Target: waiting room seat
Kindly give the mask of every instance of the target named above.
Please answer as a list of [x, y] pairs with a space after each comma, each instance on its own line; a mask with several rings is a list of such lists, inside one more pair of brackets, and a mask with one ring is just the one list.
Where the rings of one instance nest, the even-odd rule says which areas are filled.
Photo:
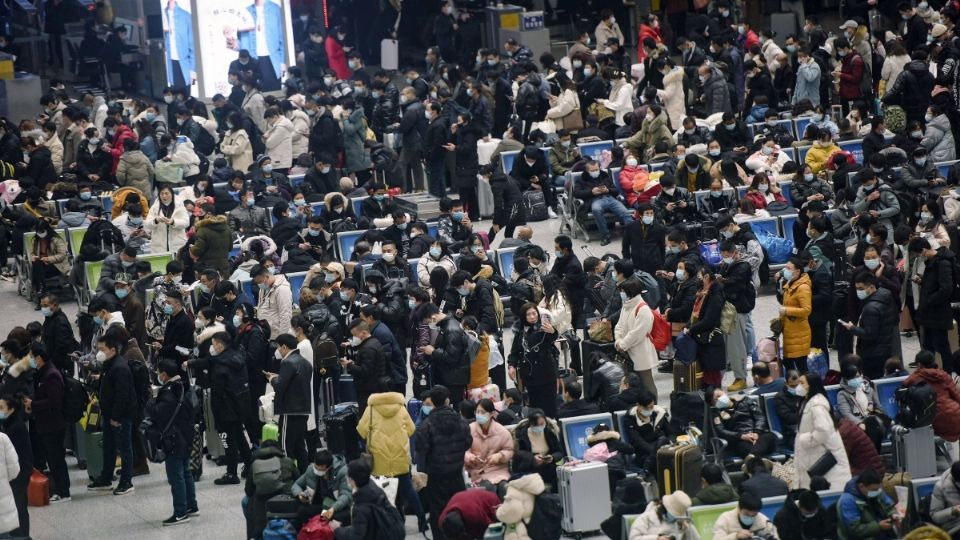
[[790, 193], [790, 188], [793, 182], [791, 181], [778, 182], [781, 189], [781, 192], [787, 203], [793, 206], [792, 197]]
[[794, 132], [797, 136], [798, 140], [803, 138], [803, 135], [807, 126], [811, 123], [812, 119], [811, 117], [802, 117], [793, 119], [794, 125]]
[[837, 143], [842, 150], [850, 152], [853, 156], [858, 164], [864, 164], [864, 159], [862, 145], [864, 139], [853, 139], [855, 140], [841, 141]]
[[614, 143], [613, 141], [605, 140], [604, 141], [600, 141], [584, 143], [578, 143], [577, 146], [580, 151], [580, 153], [583, 158], [597, 160], [599, 163], [603, 150], [612, 150]]
[[640, 514], [627, 514], [622, 516], [622, 531], [621, 540], [628, 540], [629, 534], [630, 529], [635, 521], [640, 517]]
[[[167, 264], [174, 259], [174, 254], [168, 252], [164, 253], [143, 254], [138, 256], [138, 260], [149, 262], [153, 272], [165, 273]], [[84, 263], [84, 274], [88, 291], [92, 294], [96, 291], [103, 265], [103, 261], [87, 262]]]
[[75, 258], [78, 254], [81, 247], [83, 238], [89, 227], [75, 227], [66, 229], [66, 239], [68, 246], [68, 248]]
[[691, 521], [698, 533], [701, 540], [712, 540], [714, 524], [721, 515], [730, 510], [737, 508], [737, 502], [731, 502], [714, 505], [704, 505], [691, 507], [688, 511]]
[[950, 169], [952, 167], [960, 160], [954, 160], [950, 161], [939, 162], [935, 164], [940, 174], [944, 178], [948, 178]]
[[805, 163], [805, 159], [808, 152], [812, 147], [812, 144], [807, 146], [801, 146], [796, 148], [797, 156], [797, 161], [800, 163]]
[[285, 274], [285, 276], [290, 284], [292, 295], [294, 305], [299, 305], [300, 291], [303, 286], [307, 273], [305, 270], [304, 272], [300, 272]]
[[603, 413], [560, 419], [559, 421], [560, 425], [562, 442], [566, 450], [565, 455], [573, 457], [577, 459], [582, 459], [585, 452], [589, 447], [587, 443], [587, 437], [593, 433], [593, 428], [600, 423], [605, 423], [613, 429], [614, 425], [612, 415], [608, 413]]
[[778, 217], [780, 221], [781, 231], [781, 237], [788, 239], [799, 249], [794, 239], [793, 230], [793, 225], [798, 218], [798, 214], [789, 214], [787, 215], [783, 215]]
[[777, 513], [785, 504], [787, 497], [788, 496], [784, 495], [783, 496], [767, 497], [762, 499], [762, 504], [761, 513], [765, 516], [772, 522]]
[[303, 184], [305, 174], [299, 174], [297, 175], [290, 175], [288, 178], [292, 187], [296, 188]]
[[344, 261], [351, 261], [355, 245], [358, 240], [366, 231], [360, 230], [355, 231], [346, 231], [335, 234], [335, 243], [339, 260]]
[[907, 514], [908, 524], [911, 526], [918, 524], [925, 519], [921, 513], [922, 503], [925, 498], [931, 497], [935, 486], [940, 479], [938, 475], [930, 478], [913, 479], [910, 484], [909, 498], [907, 508]]
[[353, 205], [355, 216], [359, 219], [362, 215], [361, 207], [362, 202], [368, 198], [367, 196], [362, 196], [360, 197], [355, 197], [351, 199]]

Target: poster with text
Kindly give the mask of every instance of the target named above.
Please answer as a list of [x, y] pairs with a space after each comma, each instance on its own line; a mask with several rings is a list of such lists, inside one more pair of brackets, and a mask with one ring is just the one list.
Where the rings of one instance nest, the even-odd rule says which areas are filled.
[[[293, 62], [292, 30], [288, 0], [202, 0], [197, 3], [197, 22], [200, 33], [203, 92], [205, 97], [209, 98], [218, 93], [228, 95], [231, 90], [228, 80], [228, 71], [233, 70], [257, 78], [263, 91], [279, 90], [289, 65]], [[249, 52], [249, 60], [243, 63], [238, 59], [241, 49]]]
[[167, 85], [174, 87], [182, 87], [190, 85], [192, 95], [198, 95], [197, 76], [196, 68], [197, 64], [197, 48], [194, 41], [193, 21], [190, 0], [161, 0], [161, 10], [164, 41], [164, 48], [166, 61]]

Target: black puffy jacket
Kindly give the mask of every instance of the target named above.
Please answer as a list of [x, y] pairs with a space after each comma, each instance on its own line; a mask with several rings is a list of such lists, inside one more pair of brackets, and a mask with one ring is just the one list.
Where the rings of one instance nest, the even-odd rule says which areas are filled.
[[[172, 455], [184, 459], [188, 459], [194, 428], [194, 411], [187, 392], [190, 392], [178, 376], [162, 386], [158, 392], [157, 397], [148, 404], [147, 411], [149, 417], [157, 428], [162, 431], [169, 422], [171, 431], [177, 434]], [[176, 408], [180, 402], [179, 412]]]
[[211, 389], [211, 404], [215, 421], [218, 425], [225, 422], [234, 422], [246, 419], [250, 408], [250, 394], [249, 377], [246, 367], [244, 355], [239, 349], [230, 348], [215, 356], [208, 355], [192, 360], [188, 363], [192, 369], [208, 369]]
[[718, 436], [730, 442], [738, 440], [743, 433], [765, 433], [768, 429], [767, 423], [757, 400], [745, 397], [741, 399], [731, 398], [732, 406], [728, 409], [711, 409], [712, 424]]
[[516, 368], [519, 376], [526, 386], [541, 386], [555, 382], [557, 375], [557, 349], [553, 346], [557, 336], [557, 332], [549, 333], [542, 331], [540, 325], [530, 326], [521, 318], [522, 323], [514, 327], [514, 337], [508, 359], [508, 364]]
[[458, 412], [449, 407], [437, 407], [420, 425], [417, 429], [414, 436], [418, 455], [422, 453], [425, 457], [428, 474], [461, 474], [464, 464], [464, 458], [465, 452], [472, 447], [472, 438], [469, 426], [461, 417]]
[[105, 418], [118, 421], [125, 420], [132, 420], [140, 414], [140, 409], [135, 391], [134, 379], [127, 360], [118, 353], [114, 358], [103, 363], [103, 372], [101, 376], [99, 390], [99, 400], [102, 414]]
[[723, 279], [725, 299], [734, 305], [738, 313], [749, 313], [754, 309], [756, 302], [756, 291], [752, 281], [752, 271], [750, 265], [745, 261], [740, 260], [728, 265], [723, 262], [720, 266], [720, 273]]
[[899, 305], [888, 289], [878, 288], [875, 293], [866, 298], [863, 302], [859, 321], [856, 326], [851, 328], [851, 332], [857, 337], [857, 354], [864, 358], [876, 359], [880, 357], [884, 359], [893, 354], [891, 337], [897, 332], [899, 321]]
[[432, 366], [435, 384], [441, 384], [449, 386], [463, 386], [469, 382], [470, 374], [470, 360], [467, 353], [468, 347], [468, 340], [458, 321], [448, 316], [438, 325], [439, 332], [434, 345], [434, 350], [429, 357], [429, 361]]

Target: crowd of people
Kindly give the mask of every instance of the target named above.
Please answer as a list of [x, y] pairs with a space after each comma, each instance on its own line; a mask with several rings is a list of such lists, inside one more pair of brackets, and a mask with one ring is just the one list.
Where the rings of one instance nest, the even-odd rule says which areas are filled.
[[[934, 388], [938, 413], [932, 424], [954, 463], [938, 480], [926, 518], [952, 535], [960, 529], [958, 350], [954, 352], [960, 261], [951, 249], [960, 239], [960, 166], [937, 167], [958, 157], [960, 85], [960, 5], [955, 2], [854, 2], [839, 28], [822, 28], [816, 14], [801, 15], [802, 31], [781, 37], [744, 19], [741, 2], [666, 2], [664, 13], [643, 13], [636, 28], [624, 28], [612, 9], [600, 9], [561, 58], [514, 41], [464, 54], [459, 28], [471, 24], [468, 6], [438, 1], [429, 23], [433, 46], [397, 73], [374, 68], [368, 45], [344, 24], [327, 28], [306, 11], [296, 25], [303, 66], [290, 68], [279, 92], [263, 92], [255, 58], [242, 49], [229, 69], [230, 91], [203, 103], [186, 87], [165, 87], [161, 103], [123, 92], [77, 94], [55, 79], [41, 98], [38, 118], [0, 121], [0, 261], [30, 295], [44, 320], [12, 329], [0, 346], [0, 459], [0, 528], [28, 537], [27, 487], [32, 469], [47, 472], [54, 504], [73, 500], [64, 448], [77, 452], [89, 433], [102, 432], [102, 463], [122, 463], [92, 474], [87, 489], [128, 495], [160, 445], [174, 504], [165, 526], [188, 522], [200, 512], [195, 489], [203, 448], [227, 467], [216, 485], [242, 485], [247, 538], [261, 538], [267, 528], [329, 526], [340, 539], [395, 538], [409, 513], [433, 539], [479, 538], [499, 521], [507, 538], [528, 539], [560, 527], [550, 503], [566, 453], [557, 420], [602, 412], [625, 412], [621, 431], [601, 423], [591, 430], [585, 459], [607, 463], [614, 513], [602, 526], [610, 537], [699, 539], [689, 508], [736, 501], [712, 526], [715, 538], [892, 538], [908, 532], [882, 482], [888, 467], [881, 446], [893, 430], [874, 383], [893, 376]], [[743, 459], [735, 487], [721, 466], [704, 465], [701, 490], [648, 500], [643, 480], [657, 477], [657, 450], [672, 444], [706, 403], [705, 431], [725, 458]], [[562, 227], [571, 221], [597, 228], [603, 247], [622, 234], [620, 252], [580, 258]], [[655, 383], [657, 372], [682, 373], [693, 363], [694, 382], [670, 395], [703, 392], [699, 404], [670, 407]], [[411, 191], [434, 194], [440, 217], [428, 221], [398, 200]], [[780, 311], [767, 330], [753, 317], [762, 286], [775, 292]], [[751, 220], [794, 215], [792, 229], [772, 239]], [[529, 221], [562, 217], [551, 240], [535, 242]], [[901, 331], [918, 332], [922, 349], [905, 369]], [[60, 303], [75, 291], [80, 308], [75, 332]], [[762, 498], [789, 496], [773, 520], [763, 517]], [[775, 434], [758, 396], [772, 401], [783, 431]], [[611, 141], [599, 158], [582, 155], [577, 144]], [[502, 268], [490, 248], [514, 248], [511, 268]], [[769, 460], [785, 450], [794, 456], [788, 475]], [[358, 234], [353, 252], [342, 252], [337, 234]], [[823, 490], [844, 492], [828, 509], [819, 500]], [[163, 270], [150, 266], [155, 254], [171, 255]], [[859, 139], [862, 157], [837, 145]], [[480, 146], [496, 143], [491, 156], [481, 159]], [[99, 277], [86, 275], [91, 261], [101, 265]], [[834, 404], [824, 387], [841, 385]], [[619, 518], [639, 514], [626, 532]], [[79, 245], [68, 233], [85, 228]], [[635, 52], [624, 36], [639, 36]]]

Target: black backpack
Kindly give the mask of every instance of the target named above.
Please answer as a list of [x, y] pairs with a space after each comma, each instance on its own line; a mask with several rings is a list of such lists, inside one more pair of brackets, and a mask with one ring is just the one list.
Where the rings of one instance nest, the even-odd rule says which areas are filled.
[[151, 387], [149, 371], [144, 362], [137, 360], [128, 362], [133, 378], [134, 384], [134, 388], [140, 410], [142, 411], [151, 397]]
[[214, 151], [216, 146], [216, 142], [213, 137], [205, 128], [201, 127], [198, 133], [197, 139], [193, 143], [195, 152], [199, 155], [207, 156], [212, 154]]
[[527, 535], [533, 540], [559, 540], [562, 535], [563, 506], [559, 495], [545, 491], [536, 497], [530, 520], [526, 524]]
[[63, 409], [63, 418], [69, 425], [79, 421], [85, 412], [89, 400], [89, 396], [81, 381], [75, 378], [67, 376], [63, 376], [64, 386]]
[[936, 412], [936, 391], [924, 381], [914, 385], [901, 388], [895, 393], [899, 411], [896, 420], [899, 425], [908, 428], [917, 428], [931, 425]]
[[375, 522], [377, 531], [376, 538], [387, 540], [402, 540], [406, 537], [404, 522], [404, 518], [400, 513], [395, 506], [388, 503], [383, 505], [373, 504], [370, 505], [372, 512], [373, 521]]

